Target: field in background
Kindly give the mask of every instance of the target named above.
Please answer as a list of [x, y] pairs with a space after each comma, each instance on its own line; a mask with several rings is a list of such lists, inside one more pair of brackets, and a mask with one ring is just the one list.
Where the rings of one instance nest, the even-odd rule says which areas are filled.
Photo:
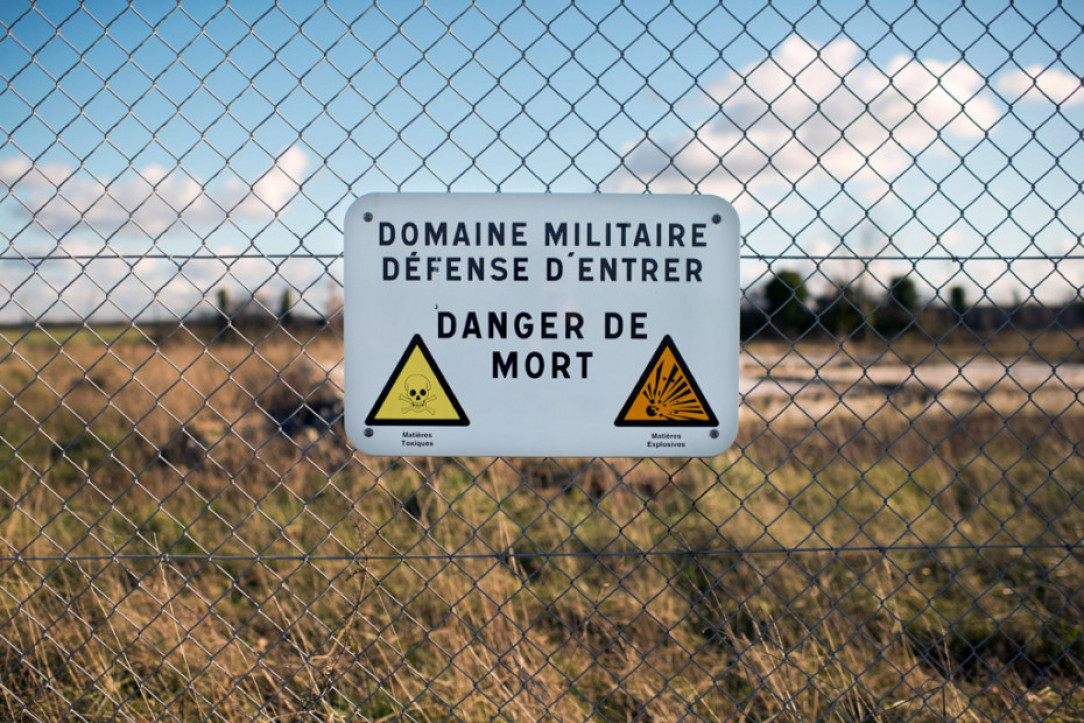
[[208, 344], [182, 327], [153, 343], [135, 329], [4, 330], [0, 350], [0, 683], [3, 719], [51, 720], [112, 715], [137, 721], [156, 717], [291, 720], [442, 718], [580, 720], [775, 719], [1076, 719], [1084, 714], [1084, 562], [1080, 558], [1084, 361], [1079, 338], [1058, 330], [1027, 339], [1016, 332], [982, 340], [964, 333], [933, 342], [905, 336], [896, 345], [754, 342], [742, 359], [744, 406], [738, 442], [726, 455], [706, 460], [399, 459], [353, 456], [342, 431], [338, 333], [300, 325], [289, 332], [230, 333]]

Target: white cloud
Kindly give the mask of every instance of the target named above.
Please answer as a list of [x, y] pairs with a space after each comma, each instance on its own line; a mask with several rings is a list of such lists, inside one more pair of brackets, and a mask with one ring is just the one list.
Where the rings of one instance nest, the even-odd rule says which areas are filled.
[[245, 214], [262, 215], [268, 211], [279, 213], [290, 202], [300, 189], [300, 185], [308, 175], [309, 160], [305, 152], [296, 146], [292, 146], [279, 156], [274, 165], [252, 186], [252, 193], [246, 196], [242, 205]]
[[1054, 68], [1047, 68], [1037, 65], [1032, 65], [1025, 68], [1005, 73], [999, 76], [996, 82], [997, 89], [1010, 100], [1020, 99], [1028, 101], [1051, 102], [1061, 105], [1079, 104], [1084, 101], [1084, 91], [1081, 86], [1084, 82], [1081, 78]]
[[[979, 140], [1002, 114], [996, 101], [986, 90], [984, 78], [969, 65], [899, 56], [880, 67], [871, 62], [855, 43], [841, 38], [819, 49], [797, 36], [791, 36], [763, 63], [729, 74], [708, 90], [721, 108], [719, 117], [697, 132], [695, 139], [655, 139], [656, 149], [647, 141], [628, 151], [626, 165], [642, 181], [651, 179], [654, 190], [677, 190], [698, 182], [703, 190], [737, 196], [744, 184], [750, 190], [774, 183], [792, 184], [812, 173], [839, 182], [891, 180], [911, 166], [913, 157], [944, 133], [961, 140]], [[636, 179], [628, 179], [627, 187], [635, 187]]]
[[44, 247], [33, 250], [32, 255], [53, 254], [54, 260], [46, 265], [17, 260], [0, 261], [0, 290], [9, 300], [0, 306], [0, 323], [22, 323], [29, 318], [63, 322], [85, 316], [102, 320], [133, 319], [169, 321], [212, 312], [217, 306], [217, 289], [225, 288], [232, 304], [240, 304], [252, 295], [270, 313], [277, 311], [284, 289], [290, 287], [300, 315], [323, 308], [328, 286], [337, 275], [329, 274], [321, 262], [304, 258], [271, 261], [239, 245], [226, 244], [216, 247], [217, 256], [166, 259], [157, 255], [147, 258], [122, 257], [99, 244], [73, 237], [63, 240], [63, 252], [55, 253]]
[[178, 224], [197, 227], [214, 225], [229, 217], [233, 220], [264, 218], [281, 212], [296, 195], [309, 172], [309, 158], [299, 147], [287, 148], [255, 181], [247, 182], [236, 174], [203, 182], [180, 168], [169, 169], [152, 164], [104, 183], [82, 170], [62, 164], [33, 164], [25, 157], [17, 156], [0, 161], [0, 183], [7, 187], [26, 213], [30, 215], [56, 239], [79, 226], [89, 227], [105, 238], [121, 233], [157, 237]]
[[898, 57], [889, 63], [886, 71], [890, 80], [879, 97], [874, 100], [871, 109], [872, 115], [883, 122], [919, 120], [921, 129], [913, 140], [905, 134], [894, 134], [903, 145], [916, 149], [923, 147], [933, 138], [927, 133], [943, 129], [965, 138], [982, 138], [989, 127], [1001, 117], [1001, 111], [985, 90], [985, 78], [965, 62], [947, 63], [934, 60], [920, 61], [910, 58]]
[[[4, 262], [2, 290], [13, 291], [13, 300], [0, 308], [0, 322], [20, 321], [23, 317], [65, 319], [99, 308], [103, 318], [129, 318], [141, 313], [163, 319], [186, 315], [203, 302], [217, 285], [226, 284], [242, 297], [246, 290], [276, 295], [280, 271], [270, 262], [257, 258], [189, 260], [181, 271], [173, 261], [159, 258], [141, 259], [134, 263], [118, 259], [113, 252], [136, 253], [147, 244], [132, 237], [154, 238], [175, 228], [191, 227], [198, 233], [226, 220], [268, 219], [287, 208], [312, 170], [310, 159], [298, 146], [286, 150], [251, 182], [235, 174], [202, 182], [183, 170], [149, 164], [104, 185], [79, 168], [55, 163], [35, 164], [21, 155], [0, 160], [0, 184], [10, 189], [8, 205], [48, 232], [25, 237], [19, 247], [29, 255], [59, 254], [81, 258], [35, 266], [19, 261]], [[241, 253], [235, 245], [221, 240], [215, 250], [227, 256]], [[68, 234], [76, 228], [96, 230], [97, 234]], [[108, 249], [101, 241], [119, 235]]]

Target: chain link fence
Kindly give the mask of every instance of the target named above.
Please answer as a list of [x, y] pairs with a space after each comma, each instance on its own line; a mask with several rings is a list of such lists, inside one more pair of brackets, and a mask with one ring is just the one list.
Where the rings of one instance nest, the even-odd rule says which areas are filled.
[[[1084, 116], [1082, 6], [1076, 3], [589, 3], [448, 3], [284, 3], [2, 4], [0, 183], [0, 717], [9, 720], [931, 720], [1071, 720], [1084, 717], [1083, 354]], [[742, 220], [742, 404], [738, 442], [712, 459], [369, 458], [353, 452], [343, 433], [341, 259], [344, 210], [360, 194], [382, 190], [714, 193], [734, 203]]]

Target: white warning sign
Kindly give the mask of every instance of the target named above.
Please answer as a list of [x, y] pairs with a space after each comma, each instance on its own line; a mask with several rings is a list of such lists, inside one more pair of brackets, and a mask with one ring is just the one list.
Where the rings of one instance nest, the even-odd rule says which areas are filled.
[[736, 434], [738, 391], [739, 230], [736, 216], [728, 203], [712, 196], [508, 194], [377, 194], [361, 197], [347, 212], [345, 241], [346, 425], [351, 441], [365, 453], [385, 455], [678, 456], [712, 456], [726, 450]]

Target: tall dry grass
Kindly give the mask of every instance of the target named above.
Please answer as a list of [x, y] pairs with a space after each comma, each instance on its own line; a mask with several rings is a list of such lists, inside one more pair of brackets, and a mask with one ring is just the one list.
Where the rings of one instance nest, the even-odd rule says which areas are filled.
[[57, 340], [39, 330], [13, 340], [0, 366], [0, 542], [5, 547], [0, 590], [0, 716], [14, 720], [123, 719], [322, 720], [461, 719], [618, 720], [900, 720], [1075, 719], [1084, 709], [1084, 575], [1080, 555], [1083, 409], [1076, 397], [1056, 416], [1022, 398], [1008, 419], [979, 396], [963, 409], [917, 398], [853, 403], [813, 416], [785, 405], [744, 424], [734, 449], [712, 460], [393, 459], [355, 456], [342, 435], [340, 398], [318, 361], [340, 355], [341, 341], [328, 330], [206, 343], [183, 329], [156, 346], [133, 331], [106, 342], [83, 331]]

